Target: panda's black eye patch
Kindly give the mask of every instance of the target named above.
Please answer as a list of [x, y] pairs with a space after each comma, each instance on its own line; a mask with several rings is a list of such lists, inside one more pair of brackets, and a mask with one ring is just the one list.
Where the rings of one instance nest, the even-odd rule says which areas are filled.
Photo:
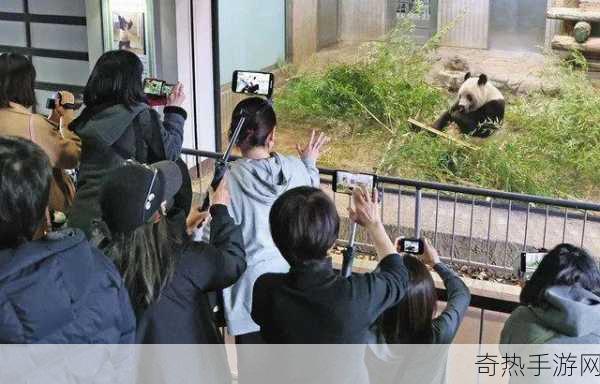
[[472, 102], [473, 100], [473, 96], [470, 94], [469, 93], [466, 97], [469, 102]]

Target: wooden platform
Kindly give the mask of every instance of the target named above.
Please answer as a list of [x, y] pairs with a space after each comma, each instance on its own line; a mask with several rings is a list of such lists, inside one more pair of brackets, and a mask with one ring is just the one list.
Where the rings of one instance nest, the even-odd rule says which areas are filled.
[[579, 8], [563, 8], [560, 7], [556, 8], [550, 8], [547, 12], [547, 18], [552, 19], [564, 20], [571, 21], [581, 21], [596, 22], [600, 22], [600, 11], [585, 11]]
[[591, 55], [596, 57], [600, 57], [600, 37], [593, 37], [588, 39], [585, 43], [581, 44], [577, 42], [572, 36], [562, 35], [558, 35], [553, 38], [552, 43], [552, 48], [558, 50], [562, 50], [569, 51], [574, 49], [580, 51], [585, 54]]

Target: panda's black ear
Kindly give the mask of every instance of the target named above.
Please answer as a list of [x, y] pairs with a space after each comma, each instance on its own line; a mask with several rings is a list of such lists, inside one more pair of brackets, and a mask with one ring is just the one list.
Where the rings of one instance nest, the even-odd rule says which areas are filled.
[[464, 78], [464, 82], [465, 81], [471, 78], [472, 76], [471, 72], [467, 72]]
[[479, 78], [478, 83], [479, 86], [483, 86], [483, 85], [487, 84], [488, 80], [488, 79], [487, 75], [483, 74], [481, 74]]

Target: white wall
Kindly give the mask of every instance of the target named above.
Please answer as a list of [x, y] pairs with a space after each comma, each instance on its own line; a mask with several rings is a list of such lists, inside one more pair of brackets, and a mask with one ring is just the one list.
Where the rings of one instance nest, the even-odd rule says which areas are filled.
[[[211, 1], [207, 0], [175, 0], [176, 4], [177, 32], [177, 57], [179, 80], [187, 86], [186, 91], [188, 97], [184, 106], [189, 115], [185, 133], [184, 147], [188, 148], [214, 151], [216, 147], [215, 128], [214, 93], [212, 49], [212, 34]], [[194, 130], [194, 121], [196, 125], [198, 140], [196, 141]], [[190, 3], [193, 3], [193, 16]], [[196, 50], [192, 53], [192, 45]], [[195, 68], [193, 65], [195, 57]], [[194, 32], [192, 37], [192, 28]]]

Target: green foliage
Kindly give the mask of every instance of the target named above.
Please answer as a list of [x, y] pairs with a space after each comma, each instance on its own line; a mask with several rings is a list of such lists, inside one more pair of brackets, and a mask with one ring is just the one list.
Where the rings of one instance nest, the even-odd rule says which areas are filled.
[[552, 97], [541, 92], [525, 97], [514, 97], [509, 100], [504, 128], [493, 137], [484, 141], [472, 140], [481, 150], [475, 151], [459, 147], [438, 137], [412, 129], [406, 121], [410, 116], [425, 122], [432, 122], [451, 101], [446, 93], [428, 84], [425, 77], [430, 69], [428, 54], [439, 44], [439, 35], [423, 46], [418, 46], [408, 37], [413, 26], [408, 22], [404, 22], [390, 34], [385, 41], [371, 44], [368, 58], [353, 64], [336, 64], [321, 73], [301, 73], [294, 78], [278, 96], [277, 107], [288, 120], [323, 122], [323, 128], [333, 121], [346, 124], [356, 133], [385, 136], [381, 147], [372, 149], [374, 157], [380, 160], [377, 172], [436, 181], [475, 184], [484, 187], [526, 193], [575, 198], [600, 199], [600, 92], [593, 88], [580, 67], [585, 68], [585, 60], [575, 54], [570, 62], [558, 65], [548, 63], [547, 80], [559, 84], [560, 94]]

